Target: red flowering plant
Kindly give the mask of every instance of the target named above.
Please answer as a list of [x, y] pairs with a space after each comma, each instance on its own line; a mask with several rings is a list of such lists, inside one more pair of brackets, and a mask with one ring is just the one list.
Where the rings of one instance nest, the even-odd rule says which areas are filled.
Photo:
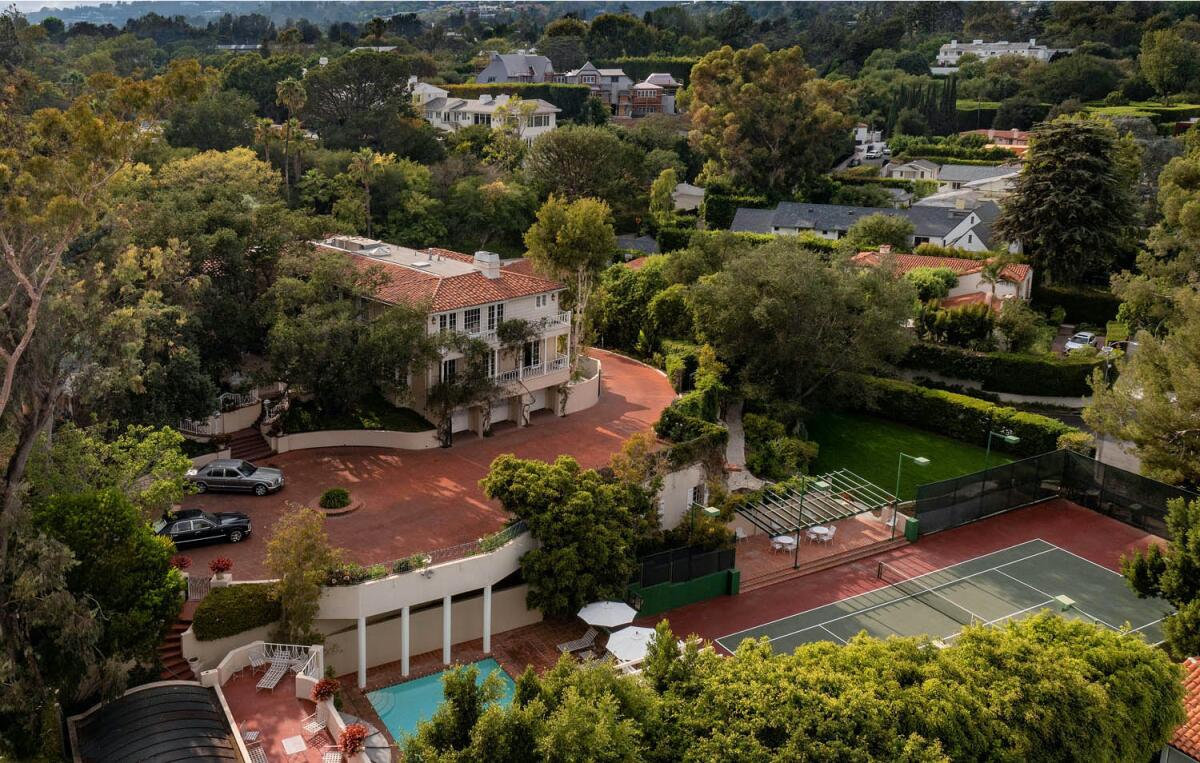
[[178, 554], [173, 556], [170, 561], [171, 566], [179, 570], [186, 570], [191, 566], [192, 562], [191, 558], [186, 555]]
[[322, 678], [314, 686], [311, 695], [311, 699], [315, 702], [320, 702], [330, 700], [337, 694], [340, 689], [340, 682], [332, 678]]
[[346, 726], [340, 737], [339, 742], [340, 749], [344, 756], [354, 755], [362, 752], [365, 748], [366, 739], [369, 734], [367, 727], [361, 723], [354, 723]]
[[229, 572], [233, 567], [233, 562], [229, 558], [223, 557], [217, 557], [210, 561], [209, 567], [213, 574], [221, 574]]

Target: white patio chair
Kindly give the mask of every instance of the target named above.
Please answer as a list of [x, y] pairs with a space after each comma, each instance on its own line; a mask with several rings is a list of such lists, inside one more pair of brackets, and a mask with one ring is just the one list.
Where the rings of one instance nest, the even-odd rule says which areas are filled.
[[326, 731], [326, 721], [318, 717], [318, 713], [313, 713], [302, 720], [301, 728], [305, 739], [311, 743], [312, 739], [320, 735]]
[[739, 526], [735, 528], [735, 543], [743, 541], [748, 539], [748, 535], [742, 527]]
[[259, 681], [256, 686], [256, 691], [264, 689], [273, 691], [287, 672], [287, 668], [286, 664], [278, 662], [273, 662], [268, 670]]
[[260, 731], [247, 728], [247, 723], [244, 722], [239, 725], [239, 732], [244, 742], [248, 745], [259, 742], [260, 736]]
[[261, 742], [257, 742], [247, 746], [247, 751], [249, 755], [250, 763], [269, 763], [265, 750]]
[[327, 746], [322, 749], [321, 763], [343, 763], [344, 759], [343, 753], [341, 751], [337, 746]]
[[834, 539], [837, 527], [835, 525], [831, 525], [827, 527], [827, 532], [819, 538], [820, 542], [833, 544]]
[[257, 647], [251, 651], [248, 657], [249, 661], [249, 665], [252, 673], [258, 672], [265, 668], [271, 662], [267, 657], [265, 649], [261, 647]]
[[591, 648], [599, 632], [594, 627], [590, 627], [581, 638], [571, 641], [561, 643], [557, 645], [558, 650], [563, 653], [569, 653]]

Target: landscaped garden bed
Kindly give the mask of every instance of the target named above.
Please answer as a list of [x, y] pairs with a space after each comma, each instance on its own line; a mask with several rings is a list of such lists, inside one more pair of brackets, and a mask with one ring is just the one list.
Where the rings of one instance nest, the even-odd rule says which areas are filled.
[[283, 418], [283, 430], [289, 433], [347, 430], [379, 430], [409, 432], [421, 432], [433, 429], [434, 425], [412, 409], [395, 406], [376, 391], [361, 399], [351, 410], [343, 412], [331, 412], [320, 409], [314, 401], [293, 401]]

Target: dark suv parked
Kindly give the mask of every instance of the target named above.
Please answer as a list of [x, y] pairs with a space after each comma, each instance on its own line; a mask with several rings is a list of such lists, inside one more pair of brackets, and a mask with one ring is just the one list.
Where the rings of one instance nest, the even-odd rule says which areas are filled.
[[177, 545], [218, 541], [238, 543], [251, 533], [251, 520], [246, 514], [238, 512], [222, 512], [212, 513], [197, 509], [184, 509], [169, 515], [155, 523], [155, 529], [158, 534], [168, 537]]
[[246, 460], [220, 459], [198, 468], [189, 470], [186, 476], [197, 488], [198, 492], [215, 491], [246, 491], [262, 496], [281, 488], [285, 482], [282, 471], [274, 468], [258, 467]]

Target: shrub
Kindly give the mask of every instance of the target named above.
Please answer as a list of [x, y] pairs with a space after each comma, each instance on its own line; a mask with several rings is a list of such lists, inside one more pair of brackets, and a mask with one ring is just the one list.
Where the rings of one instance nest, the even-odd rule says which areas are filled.
[[233, 567], [233, 562], [229, 558], [223, 557], [218, 557], [211, 560], [209, 564], [209, 568], [214, 575], [228, 573]]
[[958, 278], [949, 267], [916, 267], [904, 274], [904, 278], [915, 286], [919, 298], [922, 302], [946, 297], [958, 282]]
[[912, 346], [900, 364], [904, 367], [934, 371], [949, 377], [979, 381], [986, 390], [1014, 394], [1075, 397], [1090, 394], [1090, 377], [1100, 361], [1094, 358], [1053, 358], [1011, 353], [980, 353], [923, 343], [919, 343]]
[[365, 581], [371, 578], [371, 571], [362, 565], [354, 562], [342, 562], [331, 567], [327, 574], [327, 585], [334, 586], [354, 585]]
[[392, 571], [395, 573], [404, 573], [422, 568], [428, 564], [428, 558], [423, 554], [417, 553], [405, 558], [399, 559], [393, 564]]
[[1076, 324], [1085, 323], [1097, 326], [1104, 326], [1108, 321], [1116, 319], [1121, 300], [1106, 290], [1091, 288], [1074, 288], [1040, 285], [1035, 284], [1032, 296], [1032, 303], [1036, 308], [1045, 311], [1057, 306], [1065, 310], [1065, 320]]
[[690, 388], [693, 375], [699, 364], [698, 355], [699, 347], [692, 343], [664, 339], [661, 343], [664, 354], [663, 366], [669, 380], [676, 392], [681, 392]]
[[324, 509], [338, 509], [346, 507], [350, 504], [350, 492], [344, 488], [338, 487], [325, 490], [319, 500], [320, 507]]
[[231, 636], [275, 622], [281, 617], [281, 606], [273, 584], [239, 584], [213, 589], [199, 604], [194, 615], [192, 627], [198, 640], [209, 641]]
[[340, 682], [334, 678], [322, 678], [315, 684], [311, 693], [311, 698], [313, 702], [319, 702], [331, 700], [336, 696], [340, 689]]
[[719, 193], [710, 190], [705, 196], [700, 213], [709, 229], [729, 229], [738, 207], [757, 208], [766, 208], [770, 206], [769, 200], [766, 196], [756, 195], [739, 195]]
[[1071, 451], [1084, 455], [1091, 456], [1095, 449], [1095, 440], [1093, 435], [1087, 432], [1079, 431], [1064, 434], [1059, 437], [1057, 443], [1058, 449]]
[[1019, 443], [1004, 448], [1020, 456], [1027, 457], [1057, 450], [1059, 438], [1078, 430], [1054, 419], [1024, 412], [953, 393], [925, 388], [903, 381], [860, 376], [865, 387], [864, 406], [872, 414], [971, 443], [982, 444], [991, 430], [1010, 432], [1020, 438]]
[[180, 554], [175, 554], [170, 561], [171, 566], [181, 571], [186, 570], [191, 566], [192, 562], [191, 558], [188, 556]]
[[342, 753], [347, 756], [354, 755], [362, 752], [365, 748], [365, 743], [369, 733], [367, 727], [361, 723], [353, 723], [346, 726], [339, 739], [339, 746]]
[[783, 424], [760, 414], [748, 413], [743, 418], [747, 452], [747, 468], [755, 475], [765, 479], [780, 480], [794, 475], [816, 457], [818, 444], [788, 435]]

